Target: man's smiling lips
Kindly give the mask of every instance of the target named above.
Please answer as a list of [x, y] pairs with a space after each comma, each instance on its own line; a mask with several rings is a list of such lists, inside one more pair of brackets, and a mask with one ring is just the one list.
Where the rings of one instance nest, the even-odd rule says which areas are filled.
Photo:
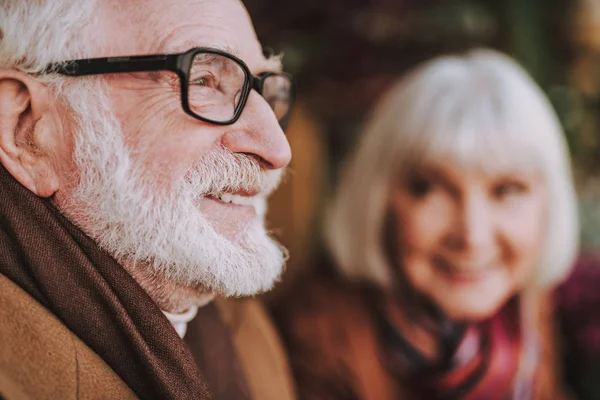
[[253, 217], [257, 215], [257, 209], [260, 198], [258, 195], [260, 191], [238, 191], [234, 193], [217, 193], [205, 196], [201, 200], [201, 208], [205, 209], [204, 205], [207, 209], [202, 211], [208, 211], [213, 208], [208, 203], [218, 204], [221, 207], [226, 207], [237, 213], [241, 212], [249, 217]]
[[243, 233], [252, 222], [256, 220], [259, 214], [258, 209], [258, 205], [253, 205], [252, 202], [259, 202], [260, 196], [248, 197], [228, 194], [217, 197], [213, 196], [205, 196], [199, 199], [199, 207], [201, 212], [216, 230], [217, 232], [234, 241], [241, 233]]

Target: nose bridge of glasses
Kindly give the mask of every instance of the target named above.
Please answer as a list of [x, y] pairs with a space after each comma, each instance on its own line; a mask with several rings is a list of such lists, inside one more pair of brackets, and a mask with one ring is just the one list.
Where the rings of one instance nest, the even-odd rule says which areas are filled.
[[265, 75], [257, 76], [250, 74], [251, 84], [252, 89], [256, 90], [262, 97], [263, 92]]

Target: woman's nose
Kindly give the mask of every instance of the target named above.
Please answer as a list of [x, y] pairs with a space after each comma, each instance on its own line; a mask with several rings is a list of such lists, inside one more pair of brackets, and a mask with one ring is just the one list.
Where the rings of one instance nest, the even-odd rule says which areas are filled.
[[464, 197], [460, 202], [455, 225], [453, 228], [453, 244], [463, 250], [471, 251], [482, 250], [489, 246], [493, 243], [494, 231], [494, 226], [492, 212], [489, 202], [484, 194], [480, 193], [475, 193]]

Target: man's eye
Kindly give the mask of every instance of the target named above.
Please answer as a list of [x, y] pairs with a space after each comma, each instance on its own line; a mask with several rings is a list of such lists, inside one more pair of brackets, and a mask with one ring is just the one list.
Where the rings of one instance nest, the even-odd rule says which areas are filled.
[[196, 77], [190, 81], [191, 85], [203, 87], [214, 88], [215, 88], [219, 85], [214, 76], [210, 75], [206, 75], [204, 76]]

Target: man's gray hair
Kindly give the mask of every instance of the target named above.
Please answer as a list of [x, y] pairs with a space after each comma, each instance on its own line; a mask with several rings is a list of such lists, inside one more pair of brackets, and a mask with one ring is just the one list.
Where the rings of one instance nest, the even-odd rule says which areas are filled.
[[96, 0], [0, 0], [0, 68], [14, 69], [31, 74], [37, 74], [42, 73], [49, 63], [88, 56], [93, 47], [91, 46], [92, 38], [84, 34], [84, 27], [90, 23], [96, 4]]

